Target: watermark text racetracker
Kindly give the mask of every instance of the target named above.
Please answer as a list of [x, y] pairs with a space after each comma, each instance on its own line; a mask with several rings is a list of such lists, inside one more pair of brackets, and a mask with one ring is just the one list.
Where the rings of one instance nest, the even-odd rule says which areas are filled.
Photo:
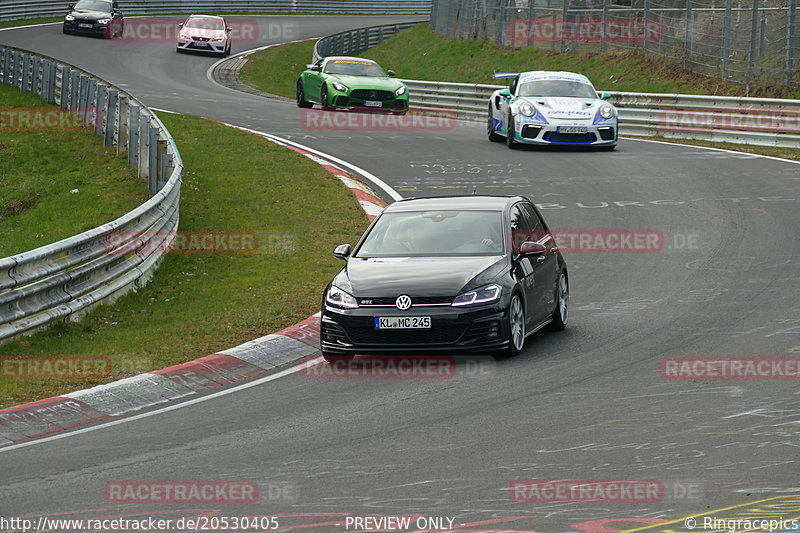
[[787, 356], [783, 357], [744, 357], [726, 356], [724, 357], [666, 357], [661, 359], [660, 370], [662, 378], [670, 380], [800, 380], [800, 357]]
[[[185, 19], [167, 18], [126, 18], [121, 38], [116, 41], [126, 43], [176, 43], [182, 28], [177, 25]], [[233, 43], [256, 43], [260, 38], [271, 39], [296, 39], [299, 35], [299, 28], [297, 23], [271, 23], [260, 25], [257, 19], [226, 17], [227, 26], [231, 29], [230, 36]], [[210, 22], [204, 26], [201, 21], [198, 28], [198, 36], [203, 37], [206, 31], [209, 38], [213, 38], [218, 28], [214, 23]]]
[[55, 356], [39, 357], [5, 356], [0, 358], [0, 379], [101, 379], [111, 376], [112, 366], [110, 358], [103, 356], [89, 356], [73, 355], [71, 356]]
[[83, 129], [93, 124], [103, 124], [103, 114], [101, 109], [91, 107], [69, 110], [46, 107], [31, 107], [29, 108], [6, 108], [0, 109], [0, 131], [75, 131]]
[[444, 109], [428, 110], [420, 110], [410, 109], [406, 115], [397, 115], [384, 112], [336, 111], [306, 109], [301, 112], [301, 124], [303, 129], [309, 131], [448, 131], [455, 128], [456, 118], [456, 111]]

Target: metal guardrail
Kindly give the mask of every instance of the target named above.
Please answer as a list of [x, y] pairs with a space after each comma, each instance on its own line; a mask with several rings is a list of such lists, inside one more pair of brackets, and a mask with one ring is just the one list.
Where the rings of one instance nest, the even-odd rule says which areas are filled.
[[[285, 13], [342, 13], [365, 14], [429, 14], [431, 10], [432, 0], [407, 0], [400, 2], [393, 0], [345, 0], [341, 1], [323, 0], [198, 0], [190, 2], [183, 0], [119, 0], [120, 7], [125, 15], [138, 15], [199, 12], [243, 12], [264, 13], [268, 12]], [[68, 1], [4, 0], [0, 6], [0, 21], [39, 17], [63, 16], [67, 11]]]
[[[59, 105], [67, 116], [75, 114], [110, 146], [117, 146], [117, 154], [127, 151], [129, 165], [138, 167], [140, 177], [147, 180], [152, 195], [148, 201], [118, 219], [88, 231], [30, 251], [0, 259], [0, 342], [40, 329], [59, 319], [79, 316], [98, 303], [112, 301], [123, 294], [145, 284], [169, 248], [178, 226], [182, 160], [172, 137], [154, 113], [132, 95], [72, 65], [24, 50], [0, 45], [0, 82], [40, 96], [42, 101]], [[44, 107], [42, 113], [58, 108]]]
[[391, 24], [361, 28], [354, 30], [337, 33], [318, 40], [314, 47], [312, 58], [312, 63], [324, 57], [335, 55], [357, 55], [369, 48], [375, 46], [400, 31], [427, 21], [427, 20], [397, 24]]
[[[611, 92], [610, 102], [618, 108], [620, 134], [634, 136], [656, 136], [792, 148], [800, 148], [800, 100], [668, 94]], [[458, 118], [479, 121], [487, 120], [489, 98], [493, 91], [504, 86], [413, 80], [402, 80], [409, 88], [410, 105], [417, 108], [454, 109]]]

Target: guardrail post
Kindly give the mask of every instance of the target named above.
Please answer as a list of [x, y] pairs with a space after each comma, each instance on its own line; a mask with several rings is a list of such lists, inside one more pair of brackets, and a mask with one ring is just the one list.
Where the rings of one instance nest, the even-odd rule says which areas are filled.
[[165, 157], [167, 154], [168, 141], [165, 139], [159, 139], [156, 141], [157, 149], [157, 153], [156, 155], [158, 163], [158, 169], [156, 187], [156, 192], [162, 188], [167, 179], [165, 172]]
[[35, 56], [32, 63], [31, 88], [31, 93], [34, 95], [40, 95], [40, 83], [41, 61], [41, 57]]
[[140, 128], [139, 124], [140, 120], [140, 109], [138, 105], [132, 104], [129, 107], [129, 118], [128, 129], [129, 133], [128, 142], [128, 164], [132, 167], [138, 167], [139, 153], [139, 134]]
[[380, 26], [378, 29], [378, 42], [379, 44], [384, 41], [385, 37], [384, 36], [384, 26]]
[[56, 86], [57, 72], [58, 64], [55, 62], [50, 62], [49, 69], [50, 67], [50, 82], [48, 86], [48, 92], [46, 102], [52, 104], [56, 102]]
[[336, 38], [335, 49], [334, 53], [330, 55], [340, 55], [342, 54], [343, 46], [343, 41], [344, 37], [341, 33], [339, 34], [338, 34]]
[[159, 131], [157, 127], [151, 125], [149, 128], [149, 145], [148, 156], [149, 160], [148, 165], [148, 186], [151, 194], [155, 194], [158, 190], [158, 143]]
[[11, 70], [12, 77], [11, 82], [12, 87], [19, 87], [19, 79], [20, 77], [19, 72], [21, 64], [21, 54], [19, 51], [15, 51], [13, 57], [13, 62]]
[[117, 108], [119, 93], [115, 90], [108, 90], [108, 98], [106, 108], [106, 112], [103, 118], [104, 130], [104, 146], [113, 146], [115, 138], [117, 118]]
[[117, 130], [118, 130], [116, 146], [117, 146], [117, 155], [121, 155], [127, 149], [129, 129], [129, 122], [130, 118], [129, 113], [128, 98], [125, 95], [119, 96], [118, 105], [118, 110], [117, 114], [118, 118], [118, 123]]
[[348, 50], [348, 54], [352, 54], [355, 53], [354, 42], [356, 34], [356, 31], [351, 31], [349, 34]]
[[93, 125], [95, 135], [101, 135], [103, 132], [105, 124], [108, 119], [107, 115], [105, 114], [106, 106], [106, 102], [107, 86], [98, 83], [96, 98], [93, 113], [94, 121]]
[[2, 55], [2, 63], [3, 69], [1, 82], [6, 85], [10, 84], [11, 75], [11, 71], [12, 51], [8, 49], [4, 48]]
[[43, 60], [42, 84], [42, 88], [40, 96], [40, 101], [46, 101], [49, 93], [50, 77], [51, 72], [50, 65], [51, 62], [48, 60]]
[[22, 82], [20, 88], [20, 92], [29, 92], [30, 73], [31, 65], [31, 56], [25, 53], [22, 57]]
[[71, 86], [69, 109], [74, 112], [79, 105], [80, 100], [81, 84], [81, 76], [78, 71], [74, 71], [71, 73], [71, 77], [70, 88]]
[[144, 113], [140, 113], [139, 151], [138, 162], [139, 178], [143, 180], [149, 180], [149, 160], [149, 131], [150, 117]]
[[[159, 191], [169, 179], [174, 169], [173, 160], [172, 154], [164, 153], [161, 157], [161, 169], [162, 181], [159, 185]], [[165, 144], [165, 150], [167, 141], [163, 141]]]
[[60, 107], [63, 109], [67, 109], [69, 105], [71, 90], [70, 81], [71, 83], [71, 72], [72, 72], [70, 67], [64, 66], [62, 69], [61, 94], [60, 97]]
[[84, 123], [87, 127], [88, 125], [94, 126], [95, 121], [89, 119], [92, 119], [89, 108], [93, 105], [96, 99], [97, 91], [97, 80], [93, 79], [88, 79], [87, 97], [86, 106], [82, 111], [84, 118]]

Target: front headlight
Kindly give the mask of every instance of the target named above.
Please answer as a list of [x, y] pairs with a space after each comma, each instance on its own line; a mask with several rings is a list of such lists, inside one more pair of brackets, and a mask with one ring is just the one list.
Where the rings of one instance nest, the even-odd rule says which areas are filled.
[[614, 113], [613, 108], [608, 105], [604, 105], [600, 108], [599, 112], [600, 116], [605, 119], [609, 119], [613, 117]]
[[332, 85], [337, 91], [341, 92], [345, 92], [345, 93], [349, 91], [348, 87], [338, 82], [333, 82]]
[[534, 116], [535, 112], [535, 108], [529, 103], [525, 102], [520, 105], [520, 113], [528, 117]]
[[458, 295], [453, 301], [451, 306], [465, 306], [490, 303], [497, 301], [500, 297], [502, 290], [500, 286], [496, 284], [492, 284]]
[[220, 35], [221, 36], [216, 36], [211, 39], [212, 42], [220, 42], [224, 41], [224, 36]]
[[189, 38], [189, 34], [186, 32], [181, 31], [179, 34], [179, 38], [182, 40], [188, 40]]
[[343, 308], [359, 308], [358, 304], [355, 298], [345, 291], [334, 285], [332, 285], [326, 295], [326, 302], [331, 306]]
[[102, 19], [98, 20], [98, 22], [99, 24], [104, 25], [109, 24], [111, 21], [111, 19]]
[[406, 91], [406, 86], [403, 85], [395, 91], [396, 96], [402, 96]]
[[69, 14], [65, 16], [65, 20], [70, 22], [75, 20], [75, 17], [73, 15]]

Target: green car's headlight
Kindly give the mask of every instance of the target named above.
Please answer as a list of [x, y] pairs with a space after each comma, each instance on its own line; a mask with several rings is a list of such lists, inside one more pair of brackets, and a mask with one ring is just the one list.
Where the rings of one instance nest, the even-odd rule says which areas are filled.
[[604, 105], [600, 108], [599, 112], [600, 116], [605, 119], [610, 119], [614, 114], [613, 109], [610, 105]]
[[338, 82], [333, 82], [332, 85], [337, 91], [347, 93], [349, 90], [349, 88], [343, 84], [342, 84]]
[[407, 86], [403, 85], [395, 91], [396, 96], [401, 96], [406, 93], [406, 87]]
[[525, 102], [520, 105], [520, 113], [526, 116], [530, 117], [534, 115], [535, 114], [535, 110], [533, 106], [529, 103]]

